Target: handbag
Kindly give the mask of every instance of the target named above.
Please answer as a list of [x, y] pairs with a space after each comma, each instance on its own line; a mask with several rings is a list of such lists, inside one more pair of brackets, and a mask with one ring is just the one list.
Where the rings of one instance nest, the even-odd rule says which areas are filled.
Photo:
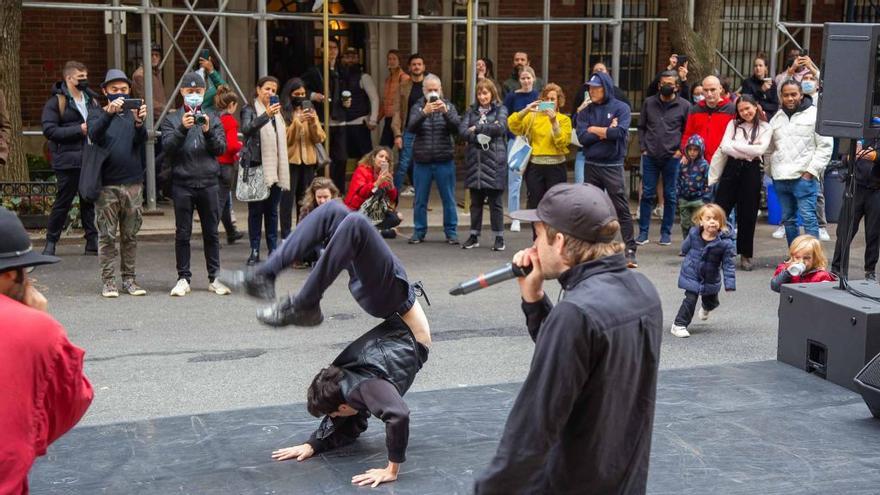
[[382, 222], [385, 218], [388, 212], [393, 211], [393, 210], [388, 200], [385, 190], [380, 188], [369, 198], [364, 201], [359, 208], [359, 212], [364, 215], [375, 224]]
[[102, 188], [102, 182], [101, 175], [103, 166], [109, 156], [109, 151], [94, 143], [89, 139], [83, 148], [79, 183], [78, 190], [80, 196], [84, 201], [93, 202], [97, 201], [100, 196]]
[[577, 133], [577, 128], [573, 127], [571, 132], [570, 143], [570, 144], [579, 148], [582, 148], [583, 146], [580, 142]]
[[320, 175], [320, 172], [332, 162], [327, 151], [322, 142], [315, 144], [316, 160], [316, 175]]
[[531, 122], [529, 126], [522, 135], [517, 135], [508, 150], [508, 166], [510, 171], [523, 175], [528, 165], [532, 152], [532, 148], [527, 137], [531, 126]]
[[239, 201], [248, 202], [262, 201], [268, 197], [270, 193], [269, 188], [265, 183], [264, 176], [264, 172], [261, 164], [254, 162], [248, 162], [242, 161], [238, 171], [238, 178], [236, 188], [236, 197]]

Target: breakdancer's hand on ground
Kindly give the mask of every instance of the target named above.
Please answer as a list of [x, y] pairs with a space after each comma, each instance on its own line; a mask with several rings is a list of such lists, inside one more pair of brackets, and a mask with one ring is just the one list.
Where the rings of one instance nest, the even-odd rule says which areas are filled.
[[361, 486], [367, 486], [376, 487], [382, 483], [396, 481], [399, 469], [399, 463], [390, 462], [386, 468], [372, 469], [363, 474], [352, 477], [352, 483]]
[[276, 450], [272, 454], [272, 458], [277, 461], [282, 461], [296, 458], [297, 461], [303, 461], [313, 456], [314, 454], [314, 450], [311, 445], [306, 443], [300, 445]]
[[513, 260], [513, 264], [521, 267], [532, 267], [532, 271], [525, 277], [521, 277], [517, 278], [524, 301], [529, 302], [537, 302], [542, 300], [544, 296], [543, 285], [544, 276], [537, 250], [534, 246], [515, 253]]

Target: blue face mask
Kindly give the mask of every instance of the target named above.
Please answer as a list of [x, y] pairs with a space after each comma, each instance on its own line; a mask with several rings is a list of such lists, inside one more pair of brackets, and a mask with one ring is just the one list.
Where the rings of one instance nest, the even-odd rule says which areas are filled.
[[803, 92], [807, 94], [811, 94], [815, 93], [817, 89], [815, 81], [802, 81], [801, 85], [802, 87]]
[[198, 93], [192, 93], [184, 96], [184, 101], [186, 105], [190, 108], [194, 109], [200, 107], [203, 102], [203, 95]]
[[128, 94], [124, 93], [118, 93], [116, 94], [108, 94], [106, 95], [109, 103], [110, 102], [111, 102], [121, 98], [128, 98], [129, 96]]

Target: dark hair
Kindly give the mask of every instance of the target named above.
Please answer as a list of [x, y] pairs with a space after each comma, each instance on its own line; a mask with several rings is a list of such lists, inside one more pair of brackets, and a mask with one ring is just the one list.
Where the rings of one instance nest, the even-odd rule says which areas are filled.
[[408, 57], [407, 64], [408, 67], [411, 64], [413, 60], [417, 59], [421, 59], [424, 64], [424, 57], [419, 53], [417, 52], [412, 54]]
[[279, 80], [273, 76], [263, 76], [257, 80], [256, 84], [256, 88], [262, 88], [266, 84], [270, 82], [275, 83], [276, 87], [280, 87]]
[[679, 76], [677, 72], [673, 70], [665, 70], [660, 73], [658, 77], [658, 81], [663, 78], [670, 77], [674, 78], [676, 82], [676, 84], [679, 84]]
[[62, 73], [63, 77], [66, 77], [77, 71], [82, 71], [87, 72], [87, 67], [83, 63], [76, 61], [67, 61], [64, 66]]
[[345, 403], [339, 383], [343, 376], [342, 370], [336, 366], [330, 365], [317, 373], [308, 389], [307, 398], [307, 409], [310, 414], [316, 417], [329, 414], [337, 411], [340, 405]]
[[380, 152], [384, 151], [388, 156], [389, 170], [393, 172], [393, 153], [389, 147], [379, 145], [371, 151], [363, 156], [358, 162], [359, 165], [367, 166], [372, 170], [376, 165], [376, 158]]
[[291, 94], [292, 92], [305, 87], [304, 81], [300, 78], [294, 77], [287, 81], [279, 94], [285, 119], [290, 120], [293, 109]]
[[786, 86], [793, 86], [797, 87], [799, 93], [804, 93], [800, 82], [794, 79], [790, 78], [784, 81], [780, 87], [779, 92], [781, 94]]
[[733, 81], [731, 77], [727, 76], [726, 76], [720, 79], [720, 81], [722, 90], [724, 93], [731, 94]]
[[332, 42], [332, 43], [336, 44], [337, 48], [340, 48], [340, 41], [338, 37], [336, 36], [332, 36], [332, 35], [328, 37], [328, 42]]
[[214, 106], [218, 111], [222, 111], [228, 108], [231, 103], [240, 103], [237, 94], [227, 85], [223, 84], [216, 87], [216, 94], [214, 98]]
[[494, 65], [491, 59], [485, 57], [481, 57], [477, 60], [482, 60], [486, 66], [486, 77], [490, 79], [494, 79]]
[[[734, 139], [736, 134], [736, 129], [740, 129], [743, 133], [743, 137], [748, 140], [749, 144], [753, 144], [757, 136], [759, 127], [761, 122], [767, 120], [761, 107], [752, 94], [743, 94], [737, 99], [734, 123]], [[746, 134], [746, 130], [742, 126], [745, 122], [738, 110], [740, 103], [747, 103], [756, 107], [756, 112], [754, 121], [749, 135]]]

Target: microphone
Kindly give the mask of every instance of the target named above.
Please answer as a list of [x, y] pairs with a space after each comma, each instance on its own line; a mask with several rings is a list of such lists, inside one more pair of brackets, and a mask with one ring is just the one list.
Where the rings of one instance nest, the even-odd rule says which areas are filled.
[[475, 278], [461, 283], [457, 286], [451, 289], [449, 293], [454, 296], [467, 294], [514, 278], [523, 277], [527, 276], [532, 270], [532, 266], [524, 267], [514, 265], [508, 262], [507, 264], [490, 272], [479, 275]]

